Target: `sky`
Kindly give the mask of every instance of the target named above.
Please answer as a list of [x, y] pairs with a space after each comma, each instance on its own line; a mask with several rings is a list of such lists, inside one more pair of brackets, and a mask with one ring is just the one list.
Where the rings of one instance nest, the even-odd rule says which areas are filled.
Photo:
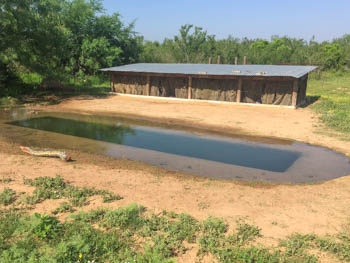
[[173, 38], [178, 32], [181, 25], [190, 24], [201, 27], [217, 39], [225, 38], [231, 35], [238, 38], [244, 37], [269, 39], [274, 35], [294, 37], [309, 40], [314, 36], [317, 41], [331, 40], [350, 33], [350, 0], [232, 0], [127, 0], [101, 0], [108, 14], [119, 13], [123, 22], [128, 23], [135, 21], [135, 31], [144, 36], [146, 40], [156, 40], [161, 41], [165, 38]]

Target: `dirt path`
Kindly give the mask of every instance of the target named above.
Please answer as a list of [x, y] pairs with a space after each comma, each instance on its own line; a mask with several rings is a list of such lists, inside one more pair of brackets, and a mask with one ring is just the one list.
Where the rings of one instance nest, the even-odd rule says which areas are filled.
[[57, 105], [45, 107], [45, 110], [68, 111], [91, 113], [126, 115], [141, 118], [153, 119], [153, 120], [172, 123], [206, 128], [228, 132], [293, 139], [296, 140], [324, 146], [344, 153], [350, 156], [350, 142], [341, 141], [336, 138], [322, 135], [315, 132], [322, 126], [317, 120], [318, 119], [315, 113], [308, 109], [300, 109], [278, 108], [223, 104], [216, 104], [204, 102], [187, 102], [171, 100], [164, 100], [145, 98], [138, 98], [114, 95], [107, 98], [101, 99], [82, 98], [69, 100]]

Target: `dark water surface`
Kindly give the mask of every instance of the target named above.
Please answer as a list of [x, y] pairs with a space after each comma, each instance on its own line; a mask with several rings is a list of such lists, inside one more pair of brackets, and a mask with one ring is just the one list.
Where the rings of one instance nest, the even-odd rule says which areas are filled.
[[350, 174], [350, 160], [345, 156], [325, 148], [290, 141], [265, 138], [250, 137], [238, 138], [214, 135], [192, 130], [184, 130], [177, 127], [165, 126], [149, 122], [99, 116], [91, 116], [62, 113], [47, 113], [29, 114], [25, 111], [17, 113], [12, 112], [2, 119], [2, 133], [15, 140], [20, 141], [25, 137], [30, 145], [37, 146], [68, 148], [77, 148], [91, 152], [120, 158], [122, 157], [145, 162], [165, 168], [208, 177], [231, 179], [299, 183], [321, 181], [348, 175]]
[[239, 143], [230, 141], [204, 137], [191, 134], [181, 134], [159, 129], [136, 126], [132, 127], [121, 124], [110, 125], [106, 124], [86, 122], [84, 121], [51, 117], [43, 117], [39, 118], [34, 118], [12, 122], [9, 124], [35, 129], [53, 132], [118, 144], [167, 153], [213, 161], [276, 172], [285, 172], [302, 154], [295, 151], [277, 149], [256, 144], [252, 145], [245, 143]]

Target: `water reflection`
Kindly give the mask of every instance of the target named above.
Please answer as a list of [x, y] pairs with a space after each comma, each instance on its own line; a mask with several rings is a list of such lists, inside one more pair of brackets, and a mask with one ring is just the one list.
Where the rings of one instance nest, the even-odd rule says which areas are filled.
[[98, 122], [86, 122], [77, 120], [67, 119], [52, 117], [42, 117], [40, 118], [34, 118], [12, 122], [8, 124], [10, 124], [18, 126], [41, 130], [59, 133], [74, 136], [92, 139], [120, 144], [123, 144], [124, 139], [127, 134], [135, 135], [135, 131], [127, 125], [117, 123], [113, 126]]
[[92, 118], [89, 122], [85, 121], [53, 117], [40, 117], [8, 123], [13, 125], [58, 133], [92, 139], [116, 144], [120, 144], [128, 146], [160, 152], [196, 158], [224, 163], [276, 172], [284, 172], [302, 155], [299, 152], [274, 148], [261, 143], [255, 143], [239, 142], [229, 139], [221, 140], [217, 138], [200, 136], [184, 132], [171, 131], [158, 128], [152, 128], [144, 126], [130, 126], [123, 123], [116, 123], [113, 125], [109, 122], [93, 121]]

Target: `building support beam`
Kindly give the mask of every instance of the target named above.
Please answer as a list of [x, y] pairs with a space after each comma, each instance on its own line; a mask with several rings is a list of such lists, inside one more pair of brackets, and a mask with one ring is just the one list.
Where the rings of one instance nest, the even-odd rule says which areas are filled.
[[299, 79], [296, 78], [293, 82], [293, 86], [292, 101], [292, 106], [296, 107], [297, 105], [297, 97], [299, 85], [298, 86], [299, 82]]
[[188, 99], [192, 99], [192, 78], [191, 75], [188, 79]]
[[147, 80], [146, 91], [146, 95], [149, 96], [150, 96], [151, 82], [151, 76], [147, 76]]
[[236, 102], [239, 103], [241, 102], [242, 84], [242, 78], [239, 78], [238, 81], [238, 86], [237, 93]]
[[114, 80], [113, 73], [111, 73], [109, 74], [110, 78], [110, 84], [111, 92], [115, 92], [114, 87]]

